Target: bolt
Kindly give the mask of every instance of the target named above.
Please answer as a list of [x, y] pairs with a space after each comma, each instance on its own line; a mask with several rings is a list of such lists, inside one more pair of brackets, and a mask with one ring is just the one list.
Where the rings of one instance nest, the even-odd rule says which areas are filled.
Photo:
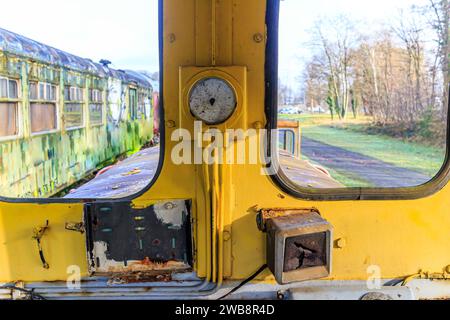
[[169, 36], [169, 41], [170, 43], [174, 43], [176, 40], [176, 35], [174, 33], [170, 33]]
[[337, 248], [342, 249], [346, 247], [347, 246], [347, 242], [345, 238], [341, 238], [337, 240], [336, 241], [335, 243]]
[[258, 121], [254, 123], [253, 126], [256, 130], [257, 128], [257, 130], [262, 128], [263, 126], [263, 124], [259, 121]]
[[262, 34], [261, 33], [257, 33], [255, 34], [254, 34], [253, 38], [256, 43], [260, 43], [262, 42], [264, 38]]
[[168, 120], [167, 123], [167, 127], [170, 128], [175, 128], [176, 124], [175, 121], [171, 120]]
[[285, 298], [285, 294], [282, 292], [280, 290], [277, 294], [277, 299], [280, 300], [284, 300]]

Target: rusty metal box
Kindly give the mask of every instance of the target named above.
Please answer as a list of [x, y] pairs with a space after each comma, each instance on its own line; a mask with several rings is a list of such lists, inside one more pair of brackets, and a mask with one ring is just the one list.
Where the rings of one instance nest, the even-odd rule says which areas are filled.
[[278, 283], [285, 284], [328, 277], [331, 273], [331, 269], [333, 229], [330, 223], [325, 220], [316, 212], [304, 213], [275, 217], [266, 221], [267, 241], [267, 254], [268, 266], [275, 276]]

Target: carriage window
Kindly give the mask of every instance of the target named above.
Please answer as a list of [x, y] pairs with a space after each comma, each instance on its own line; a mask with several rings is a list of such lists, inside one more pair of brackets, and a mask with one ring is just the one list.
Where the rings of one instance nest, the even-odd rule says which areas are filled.
[[130, 116], [132, 120], [136, 120], [138, 118], [137, 105], [137, 91], [134, 89], [130, 89], [129, 92], [130, 97], [129, 98]]
[[31, 129], [32, 133], [41, 133], [56, 130], [57, 128], [56, 86], [48, 83], [38, 83], [32, 82], [29, 84], [30, 100], [30, 109]]
[[30, 105], [31, 127], [32, 133], [38, 133], [56, 130], [57, 129], [56, 106], [54, 103], [31, 103]]
[[90, 99], [89, 108], [89, 116], [90, 122], [93, 126], [94, 125], [102, 124], [103, 120], [103, 94], [100, 90], [92, 89], [89, 92], [89, 101]]
[[74, 87], [66, 87], [64, 93], [65, 102], [64, 105], [64, 123], [66, 129], [76, 129], [82, 127], [84, 124], [83, 103], [84, 97], [84, 91], [82, 88]]
[[9, 137], [14, 136], [18, 134], [18, 104], [17, 99], [19, 98], [18, 89], [18, 83], [16, 80], [12, 80], [5, 78], [0, 78], [0, 138], [5, 137]]
[[[297, 140], [301, 142], [298, 172], [294, 172], [281, 151], [288, 147], [286, 132], [280, 132], [280, 163], [285, 175], [293, 181], [306, 181], [299, 187], [328, 189], [345, 188], [390, 188], [413, 187], [425, 184], [438, 174], [445, 161], [447, 146], [448, 84], [448, 28], [449, 14], [446, 1], [414, 0], [381, 1], [331, 0], [286, 0], [280, 2], [278, 120], [296, 121], [301, 128]], [[308, 168], [318, 168], [316, 180], [311, 179]]]
[[17, 103], [10, 103], [0, 102], [0, 137], [7, 137], [14, 136], [18, 134], [17, 118]]
[[139, 93], [138, 100], [137, 115], [138, 119], [142, 119], [146, 118], [146, 99], [148, 99], [144, 93]]

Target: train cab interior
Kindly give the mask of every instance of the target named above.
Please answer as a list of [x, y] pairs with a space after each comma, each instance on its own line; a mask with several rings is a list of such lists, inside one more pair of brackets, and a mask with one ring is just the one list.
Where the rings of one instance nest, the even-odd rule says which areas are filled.
[[[324, 300], [409, 300], [450, 298], [449, 132], [449, 0], [367, 1], [293, 0], [128, 0], [141, 8], [138, 12], [104, 0], [91, 6], [103, 6], [101, 18], [86, 10], [89, 1], [83, 0], [72, 9], [83, 22], [75, 30], [63, 25], [59, 34], [17, 24], [11, 17], [0, 23], [0, 299], [83, 299], [183, 299]], [[109, 25], [111, 29], [93, 36], [89, 26]], [[73, 35], [71, 41], [57, 34]]]

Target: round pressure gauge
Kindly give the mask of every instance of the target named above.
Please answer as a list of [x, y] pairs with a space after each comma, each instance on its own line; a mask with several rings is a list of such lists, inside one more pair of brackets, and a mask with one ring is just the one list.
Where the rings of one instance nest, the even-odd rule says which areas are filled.
[[189, 99], [189, 104], [191, 112], [195, 117], [209, 125], [215, 125], [223, 123], [230, 118], [237, 108], [237, 100], [235, 92], [231, 85], [227, 81], [213, 77], [200, 80], [196, 83], [190, 92]]

